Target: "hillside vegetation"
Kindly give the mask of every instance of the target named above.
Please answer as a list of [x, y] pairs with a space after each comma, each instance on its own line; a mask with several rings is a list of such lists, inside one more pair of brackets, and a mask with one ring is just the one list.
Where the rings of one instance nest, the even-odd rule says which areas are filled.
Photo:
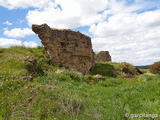
[[[69, 120], [115, 120], [132, 119], [130, 118], [125, 118], [125, 113], [132, 114], [139, 114], [143, 113], [150, 114], [160, 114], [160, 75], [152, 74], [147, 72], [143, 74], [139, 74], [134, 70], [132, 65], [125, 63], [96, 63], [90, 74], [86, 75], [82, 75], [72, 71], [56, 72], [61, 66], [57, 66], [50, 64], [50, 60], [46, 52], [43, 47], [32, 48], [16, 47], [12, 47], [7, 49], [0, 49], [0, 120]], [[25, 61], [29, 56], [33, 56], [36, 61], [35, 65], [31, 63]], [[130, 75], [126, 74], [121, 71], [124, 66], [128, 67], [130, 71]], [[104, 75], [104, 79], [98, 79], [93, 76], [97, 74]], [[27, 79], [26, 76], [33, 76], [33, 79]]]

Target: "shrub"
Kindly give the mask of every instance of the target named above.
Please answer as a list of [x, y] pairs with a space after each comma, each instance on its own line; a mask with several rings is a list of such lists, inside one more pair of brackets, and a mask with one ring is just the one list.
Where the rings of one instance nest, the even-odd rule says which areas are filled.
[[29, 74], [34, 75], [32, 76], [43, 74], [44, 73], [41, 65], [39, 63], [38, 65], [37, 59], [36, 59], [33, 57], [28, 57], [25, 61], [25, 66], [24, 66], [26, 70], [27, 70]]
[[112, 65], [105, 63], [96, 63], [95, 65], [91, 70], [91, 75], [94, 75], [99, 74], [103, 76], [116, 77], [116, 71]]
[[80, 75], [79, 75], [75, 72], [69, 71], [64, 72], [65, 75], [70, 77], [73, 81], [81, 81]]
[[56, 80], [61, 81], [71, 81], [71, 78], [63, 73], [58, 73], [60, 74], [55, 74], [54, 77]]
[[160, 74], [160, 62], [155, 62], [154, 64], [150, 66], [150, 72], [156, 74]]
[[40, 47], [39, 45], [39, 47], [31, 49], [28, 48], [29, 52], [30, 50], [31, 55], [27, 56], [25, 60], [24, 59], [25, 63], [25, 68], [27, 69], [28, 73], [35, 76], [36, 75], [42, 75], [51, 68], [53, 68], [53, 66], [51, 64], [51, 60], [48, 53], [44, 48], [45, 47]]
[[96, 83], [100, 81], [101, 80], [97, 79], [92, 75], [88, 74], [89, 75], [85, 75], [82, 79], [82, 81], [83, 81], [91, 85]]
[[4, 48], [0, 48], [0, 53], [4, 53], [5, 49]]

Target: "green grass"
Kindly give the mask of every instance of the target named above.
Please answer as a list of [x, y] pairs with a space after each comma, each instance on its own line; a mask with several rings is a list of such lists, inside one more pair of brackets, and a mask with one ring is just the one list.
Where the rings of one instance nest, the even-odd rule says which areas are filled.
[[[46, 55], [44, 55], [45, 52], [43, 47], [33, 48], [16, 47], [12, 47], [7, 49], [0, 49], [0, 116], [0, 120], [41, 120], [85, 120], [119, 120], [128, 119], [124, 117], [125, 113], [134, 114], [139, 114], [143, 113], [150, 114], [160, 114], [160, 75], [149, 75], [145, 74], [141, 75], [137, 75], [132, 78], [125, 78], [119, 75], [115, 77], [112, 76], [116, 69], [120, 68], [123, 64], [115, 63], [96, 63], [96, 66], [92, 69], [91, 74], [83, 76], [71, 71], [66, 71], [62, 73], [55, 73], [59, 66], [50, 65], [49, 60]], [[25, 65], [24, 61], [27, 56], [34, 56], [38, 61], [38, 65], [42, 67], [44, 74], [40, 74], [35, 76], [33, 81], [22, 80], [22, 76], [31, 74], [25, 69]], [[106, 80], [98, 80], [92, 76], [96, 74], [100, 74], [104, 76]], [[141, 120], [144, 118], [138, 118]]]

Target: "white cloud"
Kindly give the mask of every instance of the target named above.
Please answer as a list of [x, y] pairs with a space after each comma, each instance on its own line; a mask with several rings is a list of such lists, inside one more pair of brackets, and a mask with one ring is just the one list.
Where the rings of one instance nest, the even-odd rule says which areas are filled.
[[[40, 9], [30, 10], [26, 18], [27, 18], [29, 25], [36, 24], [41, 24], [46, 23], [51, 26], [57, 28], [75, 28], [77, 27], [90, 25], [94, 23], [102, 21], [106, 18], [106, 14], [107, 14], [104, 10], [106, 9], [108, 2], [108, 0], [79, 0], [81, 1], [73, 0], [56, 0], [54, 4], [54, 2], [50, 2], [47, 7], [43, 8], [45, 9]], [[62, 7], [57, 7], [60, 5]], [[100, 12], [102, 13], [99, 13]]]
[[0, 0], [0, 6], [7, 7], [5, 8], [11, 9], [24, 8], [33, 7], [37, 8], [41, 8], [45, 7], [48, 3], [49, 2], [52, 0], [37, 0], [39, 1], [35, 0]]
[[159, 56], [160, 50], [160, 46], [159, 48], [160, 42], [160, 30], [159, 32], [160, 26], [160, 10], [156, 10], [154, 11], [150, 11], [139, 14], [133, 13], [122, 13], [116, 14], [112, 16], [106, 21], [101, 22], [96, 25], [94, 24], [90, 27], [89, 31], [94, 35], [94, 39], [92, 40], [94, 49], [96, 49], [96, 51], [105, 50], [109, 50], [111, 53], [113, 60], [123, 62], [121, 61], [126, 61], [136, 65], [140, 65], [151, 64], [156, 61], [160, 60], [160, 54]]
[[29, 47], [33, 48], [38, 46], [38, 44], [34, 42], [31, 41], [27, 42], [25, 41], [23, 42], [19, 40], [13, 39], [0, 38], [0, 48], [7, 48], [13, 46], [22, 46]]
[[30, 41], [29, 42], [25, 41], [23, 43], [22, 41], [22, 46], [28, 47], [31, 48], [37, 47], [39, 45], [37, 43]]
[[[39, 0], [38, 2], [35, 0], [0, 0], [0, 5], [9, 9], [23, 8], [34, 7], [28, 11], [26, 18], [30, 26], [33, 24], [40, 24], [47, 23], [49, 26], [57, 28], [74, 28], [86, 26], [90, 26], [89, 32], [93, 34], [94, 38], [92, 39], [94, 50], [98, 51], [101, 50], [110, 50], [111, 54], [114, 61], [126, 61], [136, 65], [143, 64], [150, 64], [156, 61], [160, 60], [160, 54], [159, 56], [160, 48], [158, 45], [160, 44], [160, 10], [151, 11], [149, 12], [152, 8], [160, 8], [160, 1], [144, 0], [136, 0], [131, 4], [127, 4], [127, 0]], [[16, 28], [11, 30], [5, 29], [4, 34], [10, 37], [23, 37], [27, 35], [33, 34], [31, 30], [27, 30]]]
[[[50, 2], [48, 2], [46, 6], [41, 9], [37, 9], [29, 10], [28, 14], [27, 14], [26, 18], [30, 26], [33, 24], [40, 24], [47, 23], [49, 26], [57, 28], [75, 28], [85, 26], [89, 26], [95, 23], [98, 23], [106, 20], [107, 17], [109, 17], [109, 15], [113, 15], [123, 13], [129, 13], [134, 12], [140, 10], [145, 10], [148, 8], [145, 6], [149, 4], [146, 4], [151, 2], [144, 2], [146, 3], [145, 5], [136, 1], [134, 5], [126, 5], [126, 0], [116, 1], [118, 0], [58, 0], [52, 1], [50, 0]], [[150, 7], [156, 6], [154, 5], [150, 5]]]
[[34, 34], [32, 30], [28, 28], [22, 28], [24, 29], [18, 28], [13, 28], [15, 29], [10, 29], [12, 30], [5, 29], [3, 34], [9, 37], [21, 37], [22, 38], [26, 36]]
[[12, 25], [12, 23], [8, 21], [5, 21], [3, 24], [10, 26]]
[[132, 31], [137, 32], [143, 31], [150, 28], [150, 29], [156, 27], [160, 25], [160, 10], [156, 10], [158, 11], [146, 12], [141, 14], [131, 13], [122, 13], [111, 16], [108, 20], [108, 21], [101, 22], [96, 25], [94, 24], [91, 26], [89, 31], [95, 35], [100, 37], [104, 37], [117, 34], [130, 34]]

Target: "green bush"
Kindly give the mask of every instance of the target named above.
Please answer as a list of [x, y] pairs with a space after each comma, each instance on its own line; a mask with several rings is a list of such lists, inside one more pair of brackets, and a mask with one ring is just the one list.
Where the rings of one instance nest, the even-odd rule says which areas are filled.
[[26, 70], [27, 70], [29, 74], [36, 76], [37, 75], [42, 75], [44, 73], [42, 67], [43, 64], [38, 64], [37, 59], [34, 58], [34, 57], [30, 57], [26, 59], [28, 60], [25, 61], [25, 65], [24, 66]]
[[160, 74], [160, 62], [155, 62], [154, 64], [150, 66], [150, 72], [156, 74]]
[[109, 64], [105, 63], [96, 63], [94, 67], [93, 67], [91, 71], [91, 75], [94, 75], [99, 74], [103, 76], [114, 77], [116, 77], [116, 72], [113, 66]]
[[51, 60], [48, 53], [44, 48], [45, 47], [40, 47], [39, 45], [39, 47], [27, 50], [29, 51], [33, 54], [29, 56], [28, 56], [25, 61], [25, 67], [27, 70], [29, 74], [36, 75], [42, 75], [52, 67], [53, 67], [51, 64]]
[[93, 83], [97, 80], [91, 75], [86, 75], [83, 77], [83, 81], [87, 83]]
[[61, 81], [71, 81], [71, 78], [63, 73], [58, 73], [60, 74], [55, 74], [54, 77], [56, 80]]
[[64, 72], [65, 75], [70, 77], [73, 81], [81, 81], [80, 75], [79, 75], [76, 73], [71, 71], [68, 71]]

